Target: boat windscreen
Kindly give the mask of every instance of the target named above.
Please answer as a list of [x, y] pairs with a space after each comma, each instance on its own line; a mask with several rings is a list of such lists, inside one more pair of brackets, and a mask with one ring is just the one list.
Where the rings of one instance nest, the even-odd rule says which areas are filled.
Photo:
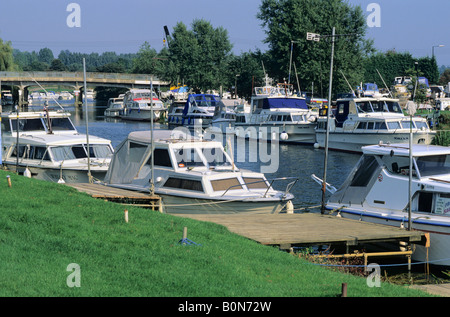
[[[40, 118], [35, 118], [33, 119], [19, 119], [19, 132], [38, 131], [45, 131], [45, 128]], [[17, 119], [11, 119], [12, 128], [15, 133], [17, 130]]]
[[65, 131], [76, 130], [69, 118], [52, 118], [51, 120], [50, 118], [51, 123], [52, 131]]
[[416, 160], [420, 175], [425, 177], [435, 175], [450, 174], [450, 159], [449, 155], [429, 155], [431, 156], [418, 157]]

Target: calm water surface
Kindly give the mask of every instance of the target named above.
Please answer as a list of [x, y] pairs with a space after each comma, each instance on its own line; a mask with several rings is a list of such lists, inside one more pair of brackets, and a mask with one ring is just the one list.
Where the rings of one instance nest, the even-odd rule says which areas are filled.
[[[321, 205], [322, 195], [321, 186], [311, 179], [311, 174], [315, 174], [319, 177], [323, 178], [325, 150], [321, 149], [314, 149], [313, 146], [279, 144], [279, 160], [278, 169], [273, 173], [266, 173], [266, 177], [270, 179], [282, 177], [295, 177], [299, 179], [291, 191], [295, 195], [294, 204], [295, 208], [301, 208]], [[136, 131], [150, 130], [150, 123], [129, 121], [118, 119], [105, 118], [103, 114], [105, 107], [88, 104], [88, 134], [110, 139], [114, 148], [131, 132]], [[337, 187], [341, 185], [361, 155], [329, 151], [328, 161], [327, 182]], [[263, 164], [259, 160], [255, 162], [249, 162], [250, 147], [245, 142], [246, 162], [237, 162], [237, 141], [235, 141], [233, 153], [238, 167], [258, 172]], [[81, 133], [86, 133], [86, 118], [82, 109], [70, 106], [66, 108], [72, 115], [72, 121]], [[275, 188], [284, 190], [290, 181], [285, 180], [273, 183]], [[154, 129], [168, 129], [167, 125], [155, 123]]]

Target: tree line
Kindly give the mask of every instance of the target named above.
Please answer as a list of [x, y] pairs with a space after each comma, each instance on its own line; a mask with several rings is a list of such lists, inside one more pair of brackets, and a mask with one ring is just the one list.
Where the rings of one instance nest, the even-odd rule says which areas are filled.
[[378, 71], [389, 86], [397, 76], [420, 76], [427, 77], [431, 85], [440, 82], [438, 66], [435, 59], [427, 57], [415, 58], [408, 52], [398, 53], [393, 50], [381, 52], [374, 49], [373, 40], [366, 38], [367, 24], [361, 7], [348, 4], [345, 0], [262, 0], [259, 12], [257, 16], [266, 32], [265, 42], [269, 47], [266, 52], [256, 50], [235, 54], [226, 29], [222, 27], [213, 27], [210, 22], [202, 19], [195, 19], [189, 27], [179, 21], [166, 36], [166, 45], [158, 52], [145, 41], [136, 54], [118, 54], [112, 52], [84, 54], [71, 52], [67, 50], [61, 51], [56, 58], [50, 49], [44, 48], [37, 52], [23, 52], [13, 49], [9, 43], [0, 42], [0, 69], [76, 71], [82, 71], [82, 58], [86, 59], [87, 71], [137, 73], [152, 74], [175, 85], [185, 84], [197, 92], [212, 89], [234, 90], [235, 84], [239, 96], [249, 97], [254, 86], [263, 84], [265, 72], [277, 82], [289, 82], [302, 91], [310, 91], [314, 86], [314, 91], [320, 95], [327, 97], [330, 62], [331, 41], [329, 37], [321, 37], [320, 42], [308, 41], [306, 37], [307, 31], [328, 36], [334, 26], [337, 34], [350, 34], [350, 36], [336, 38], [335, 45], [333, 89], [334, 93], [345, 92], [349, 90], [346, 80], [354, 87], [363, 82], [374, 82], [383, 87], [383, 81], [378, 74]]

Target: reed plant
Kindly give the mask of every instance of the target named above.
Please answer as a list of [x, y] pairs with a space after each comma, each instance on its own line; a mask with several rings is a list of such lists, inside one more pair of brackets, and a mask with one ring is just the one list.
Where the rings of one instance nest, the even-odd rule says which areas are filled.
[[[0, 297], [214, 297], [333, 297], [340, 294], [342, 283], [348, 283], [348, 296], [377, 297], [429, 296], [424, 292], [382, 282], [381, 287], [368, 287], [365, 278], [340, 273], [314, 264], [273, 247], [264, 246], [245, 238], [229, 232], [225, 227], [215, 224], [164, 214], [146, 209], [103, 201], [78, 192], [69, 186], [30, 179], [0, 170], [0, 190], [1, 194], [0, 221]], [[74, 273], [71, 264], [78, 265], [78, 284], [74, 285], [70, 283]], [[187, 226], [190, 244], [179, 243]], [[124, 208], [128, 210], [128, 223], [124, 219]], [[10, 175], [11, 187], [7, 184], [7, 175]]]

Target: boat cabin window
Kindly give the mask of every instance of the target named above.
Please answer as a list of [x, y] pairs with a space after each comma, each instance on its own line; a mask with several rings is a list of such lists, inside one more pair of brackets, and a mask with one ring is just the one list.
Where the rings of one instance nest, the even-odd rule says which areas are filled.
[[248, 189], [267, 189], [268, 187], [267, 183], [266, 182], [263, 178], [245, 177], [244, 176], [244, 181]]
[[368, 102], [357, 102], [356, 105], [359, 113], [360, 112], [373, 112], [372, 108], [371, 107], [370, 102], [366, 101]]
[[[34, 119], [19, 119], [19, 132], [36, 131], [45, 131], [45, 128], [40, 118], [36, 118]], [[11, 123], [13, 132], [17, 132], [17, 119], [11, 119]]]
[[416, 157], [416, 162], [421, 176], [429, 176], [442, 174], [446, 174], [450, 173], [450, 159], [448, 155], [432, 155], [430, 156]]
[[182, 149], [175, 149], [174, 151], [176, 158], [178, 167], [193, 167], [204, 166], [204, 164], [201, 158], [195, 148], [184, 148], [186, 149], [180, 148]]
[[400, 129], [401, 127], [399, 122], [395, 121], [396, 122], [387, 122], [388, 127], [391, 131], [392, 130]]
[[203, 187], [201, 181], [197, 180], [184, 179], [173, 177], [169, 177], [163, 186], [166, 187], [181, 189], [196, 191], [203, 192]]
[[214, 191], [224, 191], [229, 189], [230, 190], [235, 190], [242, 189], [242, 185], [241, 184], [237, 178], [229, 178], [227, 179], [211, 180], [211, 184], [213, 188]]
[[[46, 147], [42, 146], [38, 146], [20, 145], [19, 148], [19, 157], [25, 159], [47, 160], [49, 161], [50, 157]], [[13, 153], [12, 151], [11, 157], [16, 157], [16, 148], [14, 145]]]
[[222, 149], [223, 148], [204, 148], [202, 152], [210, 168], [212, 168], [218, 166], [231, 166], [232, 164], [228, 159], [225, 153]]
[[382, 130], [386, 130], [387, 128], [386, 123], [384, 122], [376, 122], [375, 125], [375, 129]]
[[351, 182], [350, 186], [361, 187], [366, 187], [369, 182], [372, 178], [374, 173], [378, 169], [379, 165], [375, 157], [373, 156], [363, 156], [360, 161], [357, 169], [355, 173]]
[[[167, 149], [155, 149], [154, 152], [154, 165], [157, 166], [161, 166], [173, 168], [169, 153]], [[151, 165], [151, 157], [150, 157], [147, 162], [148, 165]]]
[[[401, 121], [402, 128], [405, 129], [410, 129], [411, 125], [411, 122], [406, 120], [402, 120], [404, 121]], [[415, 128], [415, 124], [413, 120], [412, 125], [413, 130]]]
[[375, 124], [373, 123], [375, 122], [368, 122], [367, 127], [367, 129], [373, 129]]
[[427, 123], [424, 121], [415, 121], [416, 127], [419, 129], [427, 129], [429, 128]]
[[300, 115], [292, 115], [292, 119], [287, 121], [292, 121], [296, 122], [301, 121], [305, 121], [304, 116]]
[[[87, 158], [87, 150], [86, 145], [78, 144], [80, 145], [68, 146], [59, 146], [50, 148], [53, 155], [55, 161], [60, 161], [76, 159]], [[89, 156], [91, 158], [96, 158], [101, 159], [110, 157], [112, 155], [112, 151], [108, 145], [90, 145]]]
[[50, 119], [52, 131], [66, 131], [75, 130], [75, 128], [69, 118], [52, 118]]
[[364, 130], [367, 128], [367, 122], [359, 122], [358, 127], [357, 125], [357, 129]]

